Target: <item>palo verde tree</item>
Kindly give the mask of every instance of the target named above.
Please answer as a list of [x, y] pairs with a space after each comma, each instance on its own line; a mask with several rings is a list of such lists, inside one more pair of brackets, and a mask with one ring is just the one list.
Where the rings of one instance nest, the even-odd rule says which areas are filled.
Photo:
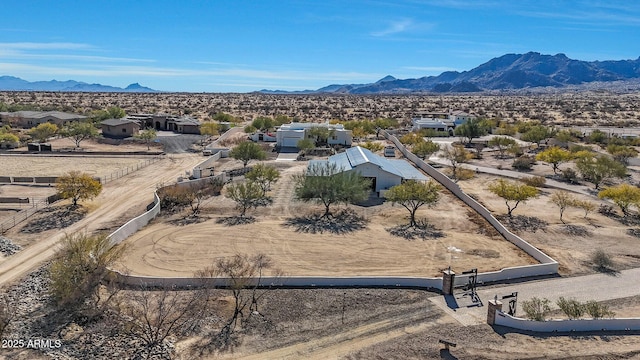
[[280, 173], [274, 166], [261, 164], [258, 164], [252, 168], [252, 170], [245, 174], [245, 179], [258, 185], [262, 190], [262, 196], [266, 195], [266, 192], [270, 190], [271, 184], [276, 183], [280, 176]]
[[466, 141], [467, 145], [472, 143], [473, 139], [478, 138], [487, 134], [489, 130], [489, 127], [484, 119], [474, 118], [475, 119], [470, 119], [455, 128], [454, 133], [457, 136], [463, 137]]
[[615, 160], [620, 162], [623, 164], [628, 165], [629, 159], [638, 156], [638, 151], [634, 148], [630, 146], [621, 145], [613, 144], [609, 144], [606, 148], [607, 152], [612, 155]]
[[230, 153], [230, 156], [235, 159], [243, 162], [243, 167], [246, 168], [247, 164], [252, 160], [262, 160], [266, 159], [266, 154], [259, 145], [250, 141], [246, 141], [239, 144], [232, 149]]
[[241, 212], [239, 217], [244, 217], [248, 209], [255, 208], [262, 206], [268, 206], [271, 202], [271, 198], [265, 197], [262, 189], [259, 184], [249, 181], [245, 182], [241, 182], [229, 185], [226, 188], [226, 196], [236, 202], [236, 206]]
[[371, 185], [371, 181], [362, 177], [359, 173], [352, 171], [344, 171], [333, 163], [326, 162], [312, 164], [305, 173], [294, 176], [295, 186], [295, 197], [301, 201], [308, 202], [312, 201], [323, 204], [325, 208], [324, 217], [331, 217], [330, 207], [332, 204], [343, 203], [350, 203], [360, 201], [367, 199]]
[[306, 137], [310, 138], [314, 140], [316, 144], [323, 145], [327, 145], [329, 137], [335, 133], [335, 130], [329, 128], [324, 126], [313, 126], [306, 129], [305, 132]]
[[440, 145], [430, 140], [425, 141], [421, 141], [417, 143], [412, 146], [411, 150], [414, 154], [422, 159], [427, 158], [440, 150]]
[[218, 123], [210, 122], [205, 122], [200, 125], [200, 134], [207, 137], [209, 139], [214, 136], [219, 134], [219, 125]]
[[617, 178], [623, 178], [626, 174], [626, 167], [621, 163], [614, 160], [605, 154], [595, 155], [593, 153], [581, 152], [584, 156], [581, 156], [575, 161], [576, 167], [584, 180], [594, 183], [596, 191], [600, 185], [605, 179], [616, 177]]
[[500, 158], [504, 158], [505, 151], [510, 147], [516, 145], [517, 143], [515, 139], [505, 136], [495, 136], [489, 140], [488, 145], [497, 149], [499, 153]]
[[520, 183], [507, 181], [503, 179], [499, 179], [489, 185], [488, 189], [496, 195], [504, 199], [507, 207], [509, 217], [512, 217], [512, 212], [517, 208], [520, 203], [523, 203], [530, 199], [535, 197], [538, 195], [538, 191], [535, 187]]
[[550, 201], [554, 204], [559, 207], [560, 213], [560, 219], [562, 223], [564, 223], [563, 216], [564, 211], [569, 207], [576, 205], [576, 200], [574, 196], [566, 191], [561, 190], [554, 192], [551, 196]]
[[[113, 247], [109, 237], [105, 234], [90, 235], [85, 233], [78, 233], [64, 236], [61, 248], [57, 251], [49, 272], [51, 281], [50, 292], [57, 305], [61, 308], [71, 308], [75, 310], [81, 310], [86, 314], [98, 312], [104, 308], [116, 291], [108, 292], [108, 296], [104, 298], [99, 286], [108, 276], [110, 267], [121, 257], [125, 250], [125, 246], [119, 245]], [[88, 301], [89, 307], [83, 308]]]
[[558, 169], [560, 164], [567, 161], [571, 160], [571, 154], [569, 151], [556, 146], [554, 146], [544, 150], [536, 155], [536, 160], [545, 162], [549, 163], [552, 167], [554, 174], [557, 174]]
[[417, 227], [416, 216], [417, 210], [424, 205], [433, 205], [438, 201], [441, 189], [440, 185], [432, 181], [424, 183], [413, 180], [408, 180], [399, 185], [391, 187], [385, 195], [386, 199], [395, 204], [399, 204], [409, 211], [410, 215], [410, 227]]
[[443, 152], [444, 157], [449, 161], [451, 165], [452, 177], [455, 181], [459, 180], [461, 171], [460, 164], [468, 162], [473, 156], [470, 152], [466, 150], [463, 146], [459, 145], [454, 145], [445, 148]]
[[56, 189], [59, 196], [64, 199], [72, 199], [72, 207], [77, 207], [78, 200], [86, 200], [91, 199], [99, 195], [102, 190], [102, 183], [88, 174], [77, 171], [70, 171], [70, 172], [59, 177], [56, 182]]
[[28, 131], [28, 135], [29, 135], [35, 140], [41, 143], [47, 141], [51, 137], [57, 134], [59, 129], [57, 125], [48, 122], [46, 123], [42, 123]]
[[610, 199], [617, 205], [618, 205], [625, 217], [629, 215], [629, 210], [632, 205], [639, 206], [640, 204], [640, 188], [624, 183], [619, 185], [607, 188], [603, 190], [598, 193], [598, 197], [603, 199], [606, 198]]
[[98, 130], [91, 122], [85, 121], [75, 121], [62, 128], [60, 134], [62, 137], [69, 138], [74, 142], [76, 148], [79, 148], [81, 142], [87, 139], [96, 138], [99, 134]]
[[150, 149], [150, 142], [154, 140], [157, 136], [157, 132], [155, 129], [151, 128], [147, 128], [139, 133], [135, 137], [139, 139], [144, 140], [148, 150]]
[[532, 125], [526, 132], [521, 135], [521, 139], [524, 141], [532, 142], [539, 146], [541, 142], [553, 137], [555, 135], [556, 131], [552, 128], [542, 125]]

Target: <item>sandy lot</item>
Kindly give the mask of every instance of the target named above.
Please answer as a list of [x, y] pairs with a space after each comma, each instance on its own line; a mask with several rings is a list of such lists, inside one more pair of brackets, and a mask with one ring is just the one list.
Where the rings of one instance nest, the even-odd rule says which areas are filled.
[[73, 170], [85, 172], [95, 176], [104, 176], [121, 169], [139, 164], [143, 162], [145, 158], [139, 157], [115, 157], [83, 156], [63, 157], [43, 156], [21, 155], [12, 155], [10, 156], [0, 156], [0, 161], [2, 164], [2, 174], [8, 176], [58, 176]]
[[164, 276], [191, 276], [194, 271], [210, 265], [217, 258], [242, 253], [250, 254], [263, 253], [273, 258], [276, 265], [288, 275], [337, 276], [375, 275], [382, 276], [439, 276], [441, 270], [450, 265], [455, 269], [464, 270], [476, 267], [481, 271], [490, 271], [506, 267], [536, 263], [530, 257], [502, 238], [484, 230], [491, 227], [483, 221], [474, 219], [464, 204], [446, 192], [436, 206], [419, 210], [418, 217], [426, 219], [445, 235], [440, 238], [409, 240], [391, 235], [384, 229], [408, 222], [405, 208], [386, 204], [369, 207], [354, 207], [357, 213], [368, 219], [367, 228], [343, 234], [298, 232], [295, 227], [285, 226], [285, 222], [294, 215], [321, 213], [321, 209], [315, 206], [296, 202], [291, 199], [293, 186], [290, 176], [301, 168], [297, 163], [293, 169], [283, 171], [284, 176], [273, 188], [274, 206], [254, 212], [258, 220], [254, 224], [231, 226], [217, 223], [216, 219], [234, 214], [233, 203], [222, 196], [211, 198], [203, 210], [204, 216], [212, 218], [205, 222], [183, 226], [173, 225], [161, 218], [128, 239], [130, 248], [121, 265], [134, 274]]

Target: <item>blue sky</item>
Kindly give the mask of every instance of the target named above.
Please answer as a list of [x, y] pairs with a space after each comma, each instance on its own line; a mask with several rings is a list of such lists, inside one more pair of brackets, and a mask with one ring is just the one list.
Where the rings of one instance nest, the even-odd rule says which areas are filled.
[[28, 80], [75, 80], [123, 87], [134, 82], [164, 91], [217, 92], [248, 92], [265, 88], [289, 90], [316, 89], [329, 84], [366, 83], [373, 82], [389, 74], [399, 78], [417, 78], [452, 70], [465, 71], [503, 54], [535, 51], [547, 54], [564, 53], [571, 58], [583, 60], [608, 60], [635, 59], [640, 56], [640, 0], [566, 0], [404, 0], [354, 0], [206, 1], [120, 0], [49, 1], [22, 0], [4, 2], [2, 6], [3, 17], [0, 23], [0, 75], [12, 75]]

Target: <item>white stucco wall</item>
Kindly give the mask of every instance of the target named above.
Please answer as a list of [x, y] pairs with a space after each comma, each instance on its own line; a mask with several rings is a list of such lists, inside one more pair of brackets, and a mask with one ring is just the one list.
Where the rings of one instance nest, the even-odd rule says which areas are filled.
[[383, 189], [388, 189], [393, 186], [401, 184], [401, 177], [384, 171], [379, 167], [373, 164], [369, 163], [365, 163], [357, 166], [352, 171], [357, 171], [361, 176], [366, 177], [376, 177], [376, 186], [375, 191], [379, 191]]

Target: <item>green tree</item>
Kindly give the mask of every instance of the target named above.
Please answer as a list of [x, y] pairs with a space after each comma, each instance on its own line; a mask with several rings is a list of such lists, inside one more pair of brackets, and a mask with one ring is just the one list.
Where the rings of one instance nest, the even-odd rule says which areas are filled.
[[253, 169], [244, 175], [246, 179], [259, 185], [263, 192], [264, 196], [270, 189], [271, 184], [276, 183], [280, 176], [280, 172], [273, 166], [261, 164], [258, 164], [252, 168]]
[[139, 133], [135, 137], [139, 139], [144, 140], [148, 150], [150, 149], [150, 143], [157, 137], [157, 133], [155, 129], [151, 128], [147, 128]]
[[432, 181], [424, 183], [413, 180], [408, 180], [399, 185], [391, 187], [385, 194], [386, 199], [395, 204], [399, 204], [409, 211], [410, 215], [410, 226], [416, 228], [417, 224], [415, 216], [418, 209], [424, 205], [430, 205], [434, 204], [438, 201], [441, 189], [440, 185]]
[[241, 211], [240, 216], [244, 217], [248, 209], [255, 208], [262, 206], [266, 206], [271, 202], [270, 199], [264, 196], [262, 188], [258, 184], [251, 182], [241, 182], [226, 186], [226, 196], [236, 202], [237, 208]]
[[19, 137], [11, 133], [0, 133], [0, 144], [6, 144], [4, 143], [10, 144], [14, 144], [19, 142], [20, 141]]
[[296, 144], [297, 148], [301, 151], [303, 155], [307, 153], [310, 150], [315, 148], [315, 142], [311, 139], [300, 139]]
[[93, 178], [91, 175], [77, 171], [70, 171], [68, 174], [60, 176], [56, 181], [56, 189], [59, 196], [64, 199], [72, 199], [72, 206], [76, 208], [78, 200], [86, 200], [91, 199], [99, 195], [102, 190], [102, 185], [100, 181]]
[[521, 139], [524, 141], [536, 143], [539, 146], [541, 142], [550, 138], [555, 135], [555, 130], [546, 126], [540, 125], [535, 125], [530, 127], [528, 131], [527, 131], [521, 135]]
[[107, 110], [106, 110], [109, 116], [108, 118], [117, 119], [124, 118], [126, 115], [125, 111], [119, 107], [115, 106], [111, 106], [113, 107], [108, 107]]
[[262, 160], [266, 159], [266, 154], [258, 144], [248, 141], [246, 141], [239, 144], [232, 149], [230, 153], [230, 156], [235, 159], [243, 162], [243, 167], [246, 167], [248, 163], [252, 160]]
[[554, 204], [559, 207], [560, 213], [560, 219], [564, 224], [563, 215], [564, 211], [569, 207], [576, 205], [576, 200], [573, 195], [566, 191], [561, 190], [553, 193], [550, 198], [550, 201]]
[[465, 138], [467, 143], [469, 144], [476, 138], [486, 135], [489, 131], [489, 127], [485, 121], [476, 117], [475, 119], [470, 119], [455, 128], [454, 133], [457, 137], [458, 136]]
[[412, 132], [405, 135], [401, 137], [400, 138], [399, 140], [402, 144], [411, 146], [419, 143], [425, 140], [423, 138], [420, 134]]
[[57, 305], [61, 308], [72, 308], [81, 310], [87, 299], [89, 304], [88, 310], [95, 311], [98, 306], [107, 304], [110, 297], [104, 298], [99, 285], [109, 275], [109, 269], [122, 255], [126, 249], [123, 245], [113, 246], [109, 237], [105, 234], [89, 235], [85, 233], [77, 233], [70, 235], [66, 235], [63, 239], [50, 268], [49, 275], [51, 281], [50, 292]]
[[[619, 178], [626, 176], [626, 168], [623, 164], [612, 159], [608, 156], [603, 154], [595, 156], [593, 153], [579, 152], [585, 155], [578, 158], [575, 162], [577, 168], [584, 180], [591, 182], [595, 185], [595, 189], [599, 189], [600, 184], [606, 179], [614, 177]], [[577, 154], [573, 156], [579, 156]]]
[[498, 136], [491, 138], [488, 143], [489, 146], [494, 147], [498, 150], [500, 157], [500, 158], [504, 158], [504, 154], [505, 152], [508, 148], [517, 144], [516, 140], [512, 138], [504, 136]]
[[27, 132], [32, 138], [41, 143], [47, 141], [47, 139], [55, 135], [59, 130], [57, 125], [50, 123], [42, 123], [33, 128]]
[[205, 122], [200, 125], [200, 134], [209, 138], [219, 134], [219, 125], [218, 123], [210, 122]]
[[274, 127], [275, 125], [274, 120], [270, 117], [260, 116], [253, 120], [251, 124], [256, 129], [265, 131], [270, 129]]
[[546, 162], [551, 164], [554, 174], [557, 174], [558, 169], [560, 164], [567, 161], [571, 160], [571, 154], [569, 151], [556, 146], [554, 146], [544, 150], [536, 155], [536, 160]]
[[419, 157], [423, 159], [427, 158], [440, 150], [440, 145], [430, 140], [422, 141], [415, 144], [411, 149], [414, 154]]
[[606, 149], [608, 153], [612, 155], [615, 160], [623, 164], [628, 165], [629, 159], [638, 156], [638, 151], [634, 148], [630, 146], [611, 144], [609, 144]]
[[514, 182], [507, 181], [503, 179], [499, 179], [489, 185], [489, 190], [496, 195], [504, 199], [507, 207], [509, 217], [512, 217], [512, 212], [517, 208], [520, 203], [524, 203], [528, 200], [537, 196], [539, 191], [535, 187]]
[[220, 122], [229, 122], [233, 123], [240, 122], [241, 120], [229, 114], [224, 113], [222, 112], [218, 112], [213, 116], [213, 120]]
[[306, 202], [313, 201], [325, 205], [325, 211], [322, 217], [331, 217], [330, 207], [332, 204], [343, 203], [350, 203], [360, 201], [367, 199], [370, 190], [371, 184], [370, 180], [363, 178], [359, 173], [352, 171], [344, 171], [335, 164], [329, 162], [312, 164], [305, 173], [294, 176], [295, 186], [295, 197], [300, 200]]
[[358, 145], [373, 152], [381, 151], [384, 147], [381, 143], [377, 142], [367, 141]]
[[305, 130], [306, 136], [314, 140], [316, 144], [323, 145], [327, 145], [329, 137], [334, 133], [334, 130], [329, 128], [325, 126], [313, 126]]
[[528, 318], [532, 320], [539, 321], [545, 321], [547, 315], [550, 311], [549, 300], [547, 299], [542, 299], [534, 297], [529, 300], [522, 301], [522, 306], [523, 310]]
[[602, 190], [598, 193], [598, 197], [602, 199], [607, 198], [612, 200], [615, 204], [619, 206], [625, 217], [629, 215], [629, 209], [631, 205], [640, 206], [640, 188], [624, 183], [619, 185], [607, 188]]
[[460, 178], [459, 173], [461, 169], [459, 168], [460, 164], [468, 162], [473, 156], [470, 152], [466, 150], [463, 146], [459, 145], [453, 145], [445, 148], [443, 152], [445, 158], [450, 161], [452, 172], [452, 176], [456, 181]]
[[588, 141], [592, 143], [606, 144], [608, 140], [608, 134], [601, 131], [597, 129], [595, 129], [590, 133], [588, 137]]
[[557, 132], [554, 137], [557, 141], [563, 143], [563, 147], [567, 147], [565, 146], [570, 142], [576, 142], [581, 135], [582, 135], [579, 131], [572, 129], [565, 129]]
[[84, 140], [92, 138], [96, 138], [99, 134], [98, 129], [90, 122], [82, 121], [74, 121], [68, 125], [63, 128], [60, 133], [62, 137], [69, 138], [74, 141], [76, 148], [80, 148], [80, 143]]

